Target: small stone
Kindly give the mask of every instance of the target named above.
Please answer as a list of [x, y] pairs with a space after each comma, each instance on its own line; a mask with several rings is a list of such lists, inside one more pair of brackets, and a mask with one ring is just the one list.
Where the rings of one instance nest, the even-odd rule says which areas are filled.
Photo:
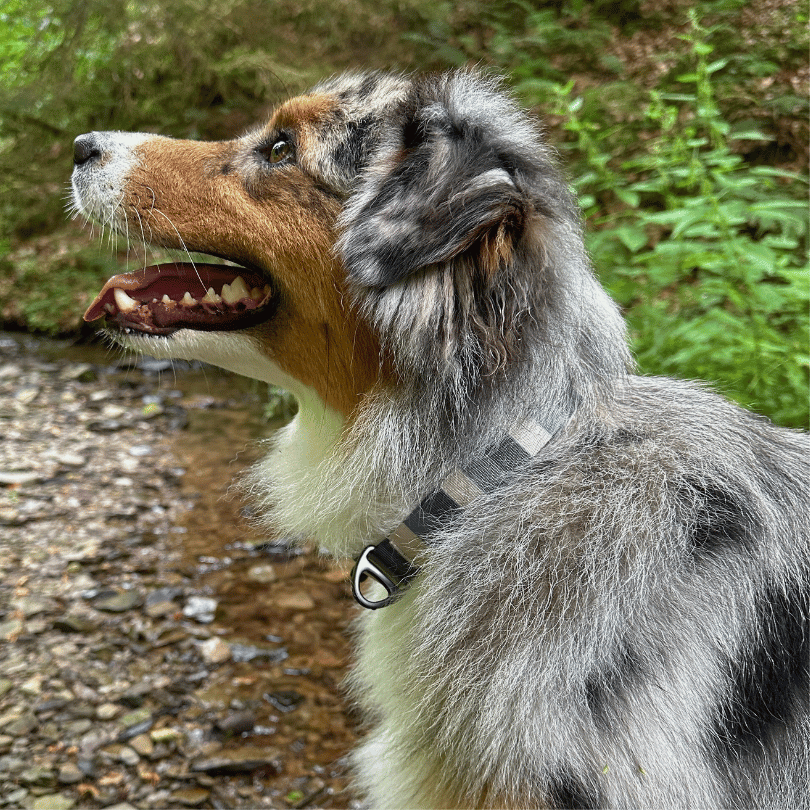
[[98, 625], [90, 619], [82, 616], [70, 615], [65, 615], [55, 619], [52, 625], [55, 630], [68, 633], [76, 633], [85, 634], [93, 631]]
[[139, 756], [146, 757], [150, 757], [154, 751], [154, 744], [151, 738], [148, 734], [139, 734], [129, 741], [130, 746]]
[[49, 787], [55, 785], [55, 776], [50, 768], [43, 766], [33, 766], [19, 773], [19, 781], [28, 786]]
[[13, 600], [11, 604], [14, 610], [21, 612], [25, 618], [28, 618], [54, 609], [55, 603], [51, 600], [46, 598], [35, 596], [29, 596]]
[[152, 715], [148, 708], [144, 707], [128, 713], [119, 719], [119, 721], [124, 727], [129, 728], [139, 725], [152, 719]]
[[141, 602], [141, 597], [135, 590], [123, 590], [121, 591], [105, 591], [98, 595], [93, 602], [93, 606], [97, 609], [104, 612], [117, 613], [124, 612], [138, 606]]
[[12, 681], [4, 678], [0, 678], [0, 699], [12, 689], [13, 685]]
[[195, 807], [206, 801], [210, 795], [209, 791], [202, 788], [192, 788], [190, 787], [177, 790], [171, 793], [171, 798], [174, 803], [189, 807]]
[[75, 800], [68, 796], [60, 794], [53, 794], [40, 796], [34, 800], [31, 806], [31, 810], [71, 810], [75, 805]]
[[14, 740], [12, 736], [5, 734], [0, 734], [0, 754], [6, 754], [10, 750]]
[[5, 731], [9, 734], [16, 737], [24, 737], [30, 734], [38, 725], [37, 719], [32, 715], [28, 714], [24, 714], [6, 726]]
[[32, 403], [40, 393], [40, 389], [35, 387], [26, 387], [19, 390], [15, 396], [15, 401], [19, 404], [24, 406]]
[[281, 594], [275, 598], [275, 603], [279, 608], [303, 611], [314, 609], [315, 605], [314, 601], [308, 594], [301, 592], [292, 592], [294, 593]]
[[96, 710], [96, 718], [103, 721], [108, 721], [113, 719], [119, 714], [121, 709], [117, 704], [109, 703], [105, 703], [98, 706]]
[[224, 750], [209, 758], [199, 760], [191, 764], [191, 770], [217, 774], [228, 774], [249, 772], [261, 768], [266, 768], [278, 774], [281, 766], [279, 750], [254, 746], [244, 746], [233, 750]]
[[216, 726], [219, 731], [227, 735], [235, 736], [252, 731], [255, 726], [256, 719], [254, 714], [250, 711], [246, 710], [238, 712], [216, 721]]
[[303, 702], [304, 697], [293, 690], [280, 690], [274, 692], [265, 694], [264, 698], [279, 711], [286, 713], [293, 711]]
[[66, 762], [60, 766], [57, 777], [59, 784], [75, 784], [82, 781], [85, 777], [85, 776], [76, 764], [72, 762]]
[[148, 594], [146, 598], [144, 612], [151, 618], [158, 618], [169, 614], [175, 612], [178, 608], [174, 601], [183, 592], [178, 588], [167, 587], [158, 589]]
[[266, 564], [258, 564], [253, 566], [248, 570], [247, 574], [250, 579], [263, 584], [267, 584], [276, 581], [277, 575], [272, 565], [264, 563]]
[[86, 464], [86, 458], [78, 454], [68, 452], [64, 452], [54, 457], [54, 460], [64, 466], [73, 467], [75, 468], [82, 467]]
[[41, 675], [34, 675], [29, 678], [22, 683], [21, 683], [19, 688], [22, 693], [29, 697], [34, 697], [40, 694], [42, 690], [42, 684], [45, 677]]
[[204, 661], [209, 664], [219, 664], [223, 663], [231, 658], [231, 650], [228, 644], [219, 638], [213, 637], [199, 644], [200, 652]]
[[21, 806], [24, 799], [29, 795], [29, 791], [25, 788], [19, 788], [4, 795], [3, 799], [7, 807], [16, 807]]
[[214, 619], [217, 606], [217, 600], [209, 597], [193, 596], [188, 599], [182, 613], [187, 617], [195, 620], [200, 623], [211, 623]]
[[66, 366], [59, 374], [60, 379], [67, 381], [77, 381], [85, 383], [95, 381], [98, 375], [94, 367], [88, 363], [77, 363]]
[[261, 648], [256, 646], [236, 643], [231, 643], [231, 657], [234, 662], [248, 662], [258, 659], [265, 659], [272, 663], [280, 663], [288, 658], [288, 652], [286, 648], [282, 647], [273, 649]]
[[152, 730], [149, 735], [153, 741], [157, 744], [174, 742], [183, 738], [183, 732], [177, 729], [166, 727], [158, 729]]
[[128, 745], [122, 747], [118, 754], [118, 759], [125, 764], [129, 766], [136, 766], [140, 760], [138, 753], [133, 748]]

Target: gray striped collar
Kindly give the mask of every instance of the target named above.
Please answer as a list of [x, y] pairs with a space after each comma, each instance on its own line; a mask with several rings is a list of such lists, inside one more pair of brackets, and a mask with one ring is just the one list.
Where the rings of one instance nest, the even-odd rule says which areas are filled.
[[[550, 421], [545, 424], [531, 419], [525, 419], [516, 424], [498, 444], [467, 466], [454, 469], [442, 482], [438, 489], [423, 499], [415, 509], [380, 543], [366, 547], [358, 559], [352, 574], [352, 586], [355, 599], [363, 608], [376, 609], [391, 604], [416, 576], [420, 569], [413, 561], [420, 551], [430, 546], [435, 535], [478, 496], [492, 493], [535, 456], [568, 424], [573, 415], [569, 413], [555, 423]], [[361, 592], [361, 583], [369, 577], [384, 587], [388, 596], [378, 600], [370, 599]]]

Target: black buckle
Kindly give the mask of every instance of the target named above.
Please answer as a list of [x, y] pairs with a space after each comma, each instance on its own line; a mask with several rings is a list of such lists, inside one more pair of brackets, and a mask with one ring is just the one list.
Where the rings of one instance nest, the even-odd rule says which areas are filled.
[[[366, 547], [358, 559], [352, 572], [352, 589], [355, 600], [362, 606], [372, 610], [384, 607], [394, 602], [402, 589], [418, 574], [419, 568], [402, 556], [389, 540], [385, 539], [379, 544]], [[368, 599], [361, 591], [361, 585], [368, 576], [383, 586], [387, 593], [387, 597], [376, 601]]]

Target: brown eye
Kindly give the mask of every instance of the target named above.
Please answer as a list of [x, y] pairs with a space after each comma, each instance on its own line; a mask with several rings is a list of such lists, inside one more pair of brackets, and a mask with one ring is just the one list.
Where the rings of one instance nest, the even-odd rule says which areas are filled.
[[289, 141], [282, 139], [273, 144], [268, 155], [269, 162], [275, 164], [280, 163], [291, 155], [293, 150], [292, 143]]

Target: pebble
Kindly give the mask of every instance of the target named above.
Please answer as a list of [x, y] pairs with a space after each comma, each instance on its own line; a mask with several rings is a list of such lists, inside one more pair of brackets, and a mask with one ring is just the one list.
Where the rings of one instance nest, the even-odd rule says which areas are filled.
[[75, 800], [71, 797], [60, 794], [54, 794], [50, 795], [43, 795], [35, 799], [31, 805], [31, 810], [71, 810], [76, 804]]
[[198, 644], [201, 656], [206, 663], [211, 664], [220, 664], [231, 659], [231, 647], [221, 639], [217, 637], [213, 637]]
[[258, 564], [251, 567], [248, 571], [248, 577], [253, 580], [263, 584], [267, 584], [276, 581], [277, 575], [273, 566], [269, 564]]
[[74, 762], [66, 762], [61, 765], [58, 772], [57, 779], [60, 784], [75, 784], [81, 782], [86, 776]]
[[111, 720], [121, 713], [121, 708], [117, 704], [109, 703], [104, 703], [96, 708], [96, 718], [103, 721]]
[[299, 611], [305, 611], [312, 610], [315, 606], [315, 602], [308, 594], [301, 592], [293, 592], [284, 594], [278, 596], [275, 603], [281, 608]]
[[187, 601], [183, 609], [183, 615], [200, 623], [209, 623], [213, 622], [218, 603], [217, 600], [209, 597], [191, 596]]
[[212, 773], [237, 773], [248, 772], [261, 768], [277, 771], [281, 770], [281, 761], [280, 752], [274, 749], [248, 745], [230, 750], [224, 750], [214, 756], [191, 763], [191, 770]]
[[93, 606], [98, 610], [113, 613], [119, 613], [127, 611], [139, 605], [142, 600], [140, 594], [133, 590], [124, 590], [122, 591], [105, 591], [98, 595], [93, 601]]

